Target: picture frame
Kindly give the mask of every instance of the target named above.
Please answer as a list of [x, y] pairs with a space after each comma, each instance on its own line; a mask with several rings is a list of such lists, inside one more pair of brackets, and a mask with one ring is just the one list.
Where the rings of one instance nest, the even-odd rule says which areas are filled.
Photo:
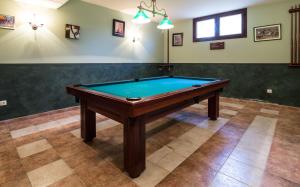
[[70, 24], [66, 24], [65, 31], [65, 37], [68, 39], [72, 39], [79, 40], [80, 36], [80, 26]]
[[225, 42], [212, 42], [214, 43], [210, 43], [210, 50], [220, 50], [225, 49]]
[[112, 35], [114, 36], [121, 37], [125, 37], [125, 21], [117, 20], [118, 19], [113, 19], [113, 30]]
[[281, 24], [272, 24], [274, 25], [269, 25], [254, 27], [253, 31], [254, 33], [254, 42], [270, 41], [277, 40], [281, 40], [282, 38], [282, 33]]
[[15, 16], [6, 15], [2, 14], [0, 14], [0, 28], [5, 29], [14, 30], [15, 28]]
[[183, 38], [184, 34], [182, 33], [173, 33], [172, 38], [172, 46], [176, 47], [179, 46], [183, 46]]

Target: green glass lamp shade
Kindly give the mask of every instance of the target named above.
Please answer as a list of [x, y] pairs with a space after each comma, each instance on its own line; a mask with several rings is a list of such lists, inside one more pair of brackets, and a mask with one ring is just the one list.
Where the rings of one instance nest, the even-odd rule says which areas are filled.
[[174, 28], [174, 26], [171, 20], [170, 21], [168, 17], [164, 17], [164, 18], [157, 27], [159, 29], [165, 30], [166, 29], [170, 29]]
[[140, 24], [145, 24], [151, 22], [150, 18], [148, 17], [146, 13], [142, 10], [139, 10], [137, 14], [134, 17], [132, 21], [133, 23]]

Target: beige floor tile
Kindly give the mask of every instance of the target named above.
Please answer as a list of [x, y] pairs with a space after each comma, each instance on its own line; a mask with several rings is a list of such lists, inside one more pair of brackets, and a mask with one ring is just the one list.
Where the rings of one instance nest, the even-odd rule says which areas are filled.
[[247, 130], [247, 132], [252, 132], [266, 136], [270, 136], [273, 137], [275, 132], [277, 121], [278, 123], [278, 119], [274, 118], [270, 118], [261, 116], [256, 116], [253, 122], [252, 122]]
[[69, 133], [72, 133], [75, 137], [80, 138], [81, 136], [81, 130], [80, 129], [76, 129], [74, 130], [73, 130]]
[[157, 163], [158, 166], [170, 172], [171, 172], [183, 162], [186, 158], [187, 157], [184, 157], [177, 153], [173, 151], [173, 152], [168, 153], [168, 154], [159, 161]]
[[64, 118], [56, 121], [58, 122], [57, 126], [51, 127], [53, 128], [62, 127], [68, 125], [72, 123], [80, 123], [80, 115], [75, 115], [77, 116], [71, 116], [73, 117]]
[[244, 164], [244, 163], [229, 158], [225, 163], [221, 169], [220, 171], [221, 173], [233, 178], [246, 184], [252, 186], [259, 186], [261, 182], [262, 178], [264, 174], [264, 171], [258, 168]]
[[[73, 117], [73, 118], [79, 121], [81, 120], [81, 116], [80, 115], [76, 115], [74, 116]], [[102, 117], [103, 117], [103, 116], [102, 115]]]
[[207, 106], [203, 104], [195, 104], [191, 106], [191, 107], [199, 109], [203, 109], [202, 110], [207, 108]]
[[220, 113], [229, 115], [233, 116], [237, 115], [238, 112], [233, 110], [226, 109], [222, 109], [221, 108]]
[[181, 139], [175, 139], [175, 140], [168, 144], [167, 146], [173, 150], [175, 152], [186, 158], [188, 157], [198, 149], [199, 147], [187, 141], [185, 141]]
[[58, 160], [56, 161], [51, 163], [34, 170], [27, 173], [27, 175], [33, 187], [38, 187], [47, 186], [52, 184], [72, 174], [73, 172], [73, 170], [62, 160]]
[[[273, 137], [275, 130], [277, 119], [260, 116], [256, 116], [252, 123], [251, 123], [249, 127], [242, 137], [239, 143], [232, 153], [229, 158], [234, 164], [234, 160], [245, 165], [248, 167], [252, 167], [261, 169], [263, 171], [266, 167], [269, 154], [273, 140]], [[248, 180], [248, 184], [250, 184]]]
[[192, 126], [196, 126], [204, 121], [208, 119], [207, 117], [202, 115], [197, 112], [186, 111], [182, 111], [173, 115], [169, 115], [169, 117], [175, 120], [186, 123]]
[[[198, 126], [202, 126], [203, 128], [198, 127], [194, 127], [186, 132], [177, 139], [179, 139], [190, 142], [191, 143], [199, 147], [201, 145], [209, 139], [214, 133], [212, 130], [209, 130], [208, 126], [208, 120], [207, 120], [203, 122]], [[213, 129], [220, 128], [220, 126], [219, 126], [217, 127], [210, 127], [210, 129], [215, 128]]]
[[224, 118], [218, 118], [218, 120], [206, 120], [198, 124], [197, 123], [197, 127], [202, 128], [200, 129], [205, 129], [209, 130], [214, 133], [216, 132], [226, 124], [229, 120]]
[[240, 142], [236, 147], [236, 148], [241, 149], [250, 150], [248, 151], [256, 152], [260, 154], [268, 154], [270, 152], [270, 148], [272, 144], [272, 143], [268, 141], [269, 142], [259, 142], [258, 140], [254, 142], [249, 141], [251, 142]]
[[235, 148], [235, 149], [229, 157], [233, 159], [239, 161], [245, 164], [259, 168], [263, 170], [266, 168], [267, 163], [269, 154], [266, 154], [264, 149], [261, 153], [245, 149]]
[[[146, 127], [146, 131], [148, 132], [156, 128], [164, 125], [165, 124], [166, 124], [172, 120], [173, 119], [168, 118], [168, 117], [164, 118], [161, 118], [152, 122], [147, 124]], [[171, 116], [170, 114], [169, 118]]]
[[104, 117], [104, 116], [98, 113], [96, 113], [96, 116], [99, 117]]
[[78, 115], [66, 118], [64, 118], [44, 123], [33, 126], [28, 127], [16, 130], [11, 131], [11, 134], [12, 138], [19, 138], [25, 136], [42, 131], [47, 130], [54, 128], [63, 126], [75, 122], [79, 122], [80, 120], [80, 116]]
[[275, 110], [265, 109], [263, 108], [259, 111], [262, 113], [270, 114], [275, 115], [279, 115], [279, 111]]
[[215, 121], [206, 120], [199, 124], [200, 127], [195, 127], [191, 129], [182, 135], [178, 138], [169, 143], [169, 144], [158, 151], [149, 156], [148, 159], [159, 166], [171, 172], [172, 171], [194, 152], [214, 134], [214, 132], [221, 128], [228, 120], [220, 118], [219, 120]]
[[63, 126], [64, 125], [71, 124], [69, 123], [79, 122], [80, 120], [80, 115], [75, 115], [77, 116], [67, 117], [69, 118], [64, 118], [57, 120], [58, 123]]
[[50, 122], [49, 122], [37, 125], [36, 126], [38, 130], [38, 131], [42, 131], [58, 127], [62, 126], [61, 125], [58, 121], [52, 121]]
[[43, 139], [41, 140], [27, 144], [23, 145], [19, 147], [17, 147], [17, 151], [20, 157], [21, 158], [22, 158], [33, 155], [34, 154], [39, 153], [48, 149], [52, 148], [52, 147], [48, 142], [46, 139]]
[[214, 179], [211, 185], [209, 186], [212, 187], [247, 187], [249, 186], [235, 179], [221, 173], [218, 173]]
[[36, 126], [30, 126], [28, 127], [16, 130], [14, 130], [10, 132], [12, 137], [12, 138], [16, 139], [14, 138], [19, 138], [25, 136], [38, 132], [38, 130]]
[[263, 135], [251, 132], [246, 132], [240, 140], [240, 141], [237, 146], [237, 148], [249, 150], [255, 152], [262, 154], [266, 154], [267, 155], [270, 151], [271, 146], [273, 141], [271, 136]]
[[278, 120], [277, 118], [266, 117], [258, 115], [257, 115], [251, 125], [258, 125], [262, 124], [271, 126], [272, 125], [276, 124]]
[[256, 136], [254, 135], [261, 136], [269, 136], [267, 137], [272, 138], [274, 135], [276, 126], [275, 125], [270, 127], [266, 126], [262, 127], [263, 126], [257, 127], [259, 126], [252, 126], [247, 129], [247, 134], [245, 134], [245, 136], [249, 136], [251, 135]]
[[205, 120], [198, 126], [191, 129], [179, 137], [168, 144], [167, 147], [165, 145], [163, 148], [149, 156], [148, 160], [152, 160], [156, 164], [165, 169], [171, 172], [181, 163], [194, 152], [214, 134], [214, 132], [221, 128], [228, 120], [220, 118], [219, 120], [215, 121]]
[[115, 126], [120, 125], [120, 123], [110, 119], [108, 120], [107, 120], [100, 122], [96, 124], [96, 130], [97, 132], [103, 130], [114, 127]]
[[244, 105], [237, 104], [224, 102], [220, 102], [221, 105], [224, 106], [231, 107], [232, 108], [243, 109], [244, 107]]
[[277, 118], [273, 118], [261, 116], [257, 115], [259, 116], [256, 116], [252, 123], [251, 122], [250, 127], [260, 127], [264, 128], [265, 127], [270, 128], [275, 126], [278, 120]]
[[[113, 120], [109, 119], [109, 120], [98, 122], [96, 125], [96, 130], [97, 132], [110, 128], [114, 127], [118, 125], [119, 125], [121, 124]], [[71, 132], [75, 137], [80, 138], [81, 136], [81, 130], [79, 129], [74, 129], [76, 130], [72, 130]]]
[[249, 127], [242, 137], [238, 145], [237, 144], [237, 148], [242, 149], [248, 150], [259, 153], [260, 154], [268, 155], [273, 141], [273, 137], [275, 132], [276, 124], [278, 120], [274, 118], [270, 118], [261, 116], [256, 116], [252, 123], [251, 123]]
[[194, 145], [199, 147], [200, 146], [208, 140], [213, 134], [211, 131], [205, 129], [201, 129], [197, 127], [195, 127], [193, 128], [179, 137], [179, 139], [192, 143]]
[[240, 141], [240, 142], [244, 142], [257, 143], [261, 142], [262, 144], [265, 143], [272, 143], [273, 136], [268, 135], [267, 133], [265, 134], [259, 133], [255, 131], [257, 130], [255, 130], [250, 129], [246, 131]]
[[156, 151], [152, 154], [149, 156], [148, 156], [147, 160], [151, 161], [151, 162], [156, 164], [157, 163], [168, 154], [172, 152], [173, 150], [166, 146], [165, 146], [160, 149]]
[[169, 173], [168, 171], [160, 167], [155, 164], [148, 161], [147, 162], [145, 171], [137, 178], [132, 180], [141, 187], [153, 187], [155, 186], [166, 177]]
[[80, 121], [80, 117], [79, 115], [75, 115], [75, 116], [70, 117], [52, 121], [45, 123], [36, 125], [36, 126], [40, 132], [41, 131], [46, 130], [54, 128], [61, 127], [67, 125], [71, 123], [78, 122]]

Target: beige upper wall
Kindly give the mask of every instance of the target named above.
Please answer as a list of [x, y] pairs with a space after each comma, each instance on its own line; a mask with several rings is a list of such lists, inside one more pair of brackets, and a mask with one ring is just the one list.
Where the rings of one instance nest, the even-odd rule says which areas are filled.
[[[13, 0], [0, 0], [0, 14], [3, 14], [16, 16], [16, 30], [10, 30], [0, 29], [0, 63], [118, 63], [135, 62], [139, 63], [144, 62], [163, 62], [163, 37], [163, 33], [156, 28], [156, 23], [148, 24], [138, 28], [130, 22], [133, 17], [113, 10], [85, 3], [79, 0], [71, 0], [61, 8], [57, 10], [45, 9], [24, 4], [17, 3]], [[35, 31], [31, 29], [24, 15], [35, 13], [44, 17], [46, 21], [44, 27]], [[112, 21], [114, 18], [126, 21], [126, 38], [121, 38], [112, 36]], [[81, 26], [80, 40], [70, 40], [65, 38], [65, 24], [69, 23]], [[135, 43], [132, 43], [131, 30], [140, 30], [141, 39]]]
[[[292, 5], [299, 4], [300, 0], [289, 0], [283, 3], [277, 3], [261, 6], [257, 6], [248, 8], [248, 38], [225, 40], [225, 50], [218, 50], [210, 51], [209, 46], [210, 42], [199, 42], [193, 43], [192, 30], [192, 20], [179, 21], [175, 23], [175, 28], [170, 33], [170, 59], [171, 63], [290, 63], [290, 15], [288, 12]], [[254, 42], [253, 31], [253, 27], [273, 24], [277, 24], [282, 23], [282, 40], [261, 42]], [[172, 43], [171, 39], [172, 34], [178, 32], [184, 32], [184, 47], [171, 47]], [[165, 49], [165, 62], [166, 60], [166, 47]], [[166, 43], [166, 37], [165, 35], [165, 45]]]

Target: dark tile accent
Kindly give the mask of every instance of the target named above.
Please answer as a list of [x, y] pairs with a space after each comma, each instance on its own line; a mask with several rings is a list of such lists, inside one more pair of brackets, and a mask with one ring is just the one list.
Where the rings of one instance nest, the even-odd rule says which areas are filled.
[[[114, 64], [102, 63], [104, 64], [0, 64], [0, 100], [6, 99], [9, 105], [0, 109], [0, 121], [3, 120], [67, 107], [76, 105], [73, 97], [66, 94], [65, 90], [65, 86], [70, 84], [87, 83], [95, 83], [136, 78], [137, 77], [148, 77], [166, 75], [171, 74], [166, 71], [158, 71], [158, 64], [152, 63], [143, 63], [137, 64], [133, 63], [123, 64], [118, 63]], [[214, 77], [227, 78], [231, 80], [229, 87], [224, 89], [223, 95], [228, 97], [258, 99], [276, 103], [294, 106], [300, 106], [300, 98], [298, 94], [300, 91], [300, 85], [299, 70], [288, 68], [286, 64], [200, 64], [180, 63], [174, 65], [174, 70], [172, 74], [185, 76]], [[267, 88], [273, 88], [273, 94], [269, 97], [265, 92]]]
[[[289, 68], [287, 64], [230, 64], [212, 63], [208, 64], [180, 63], [174, 65], [173, 75], [205, 77], [212, 77], [227, 78], [231, 80], [229, 87], [224, 89], [223, 95], [228, 97], [258, 99], [281, 104], [293, 106], [300, 106], [300, 99], [299, 95], [300, 91], [300, 70]], [[270, 97], [266, 93], [267, 88], [273, 88], [273, 93]]]
[[65, 87], [66, 85], [82, 83], [99, 83], [103, 82], [137, 78], [163, 75], [158, 70], [158, 64], [152, 63], [136, 63], [114, 64], [102, 63], [100, 64], [0, 64], [0, 100], [6, 99], [8, 102], [8, 106], [0, 108], [0, 121], [2, 120], [53, 110], [76, 105], [72, 96], [66, 94]]

